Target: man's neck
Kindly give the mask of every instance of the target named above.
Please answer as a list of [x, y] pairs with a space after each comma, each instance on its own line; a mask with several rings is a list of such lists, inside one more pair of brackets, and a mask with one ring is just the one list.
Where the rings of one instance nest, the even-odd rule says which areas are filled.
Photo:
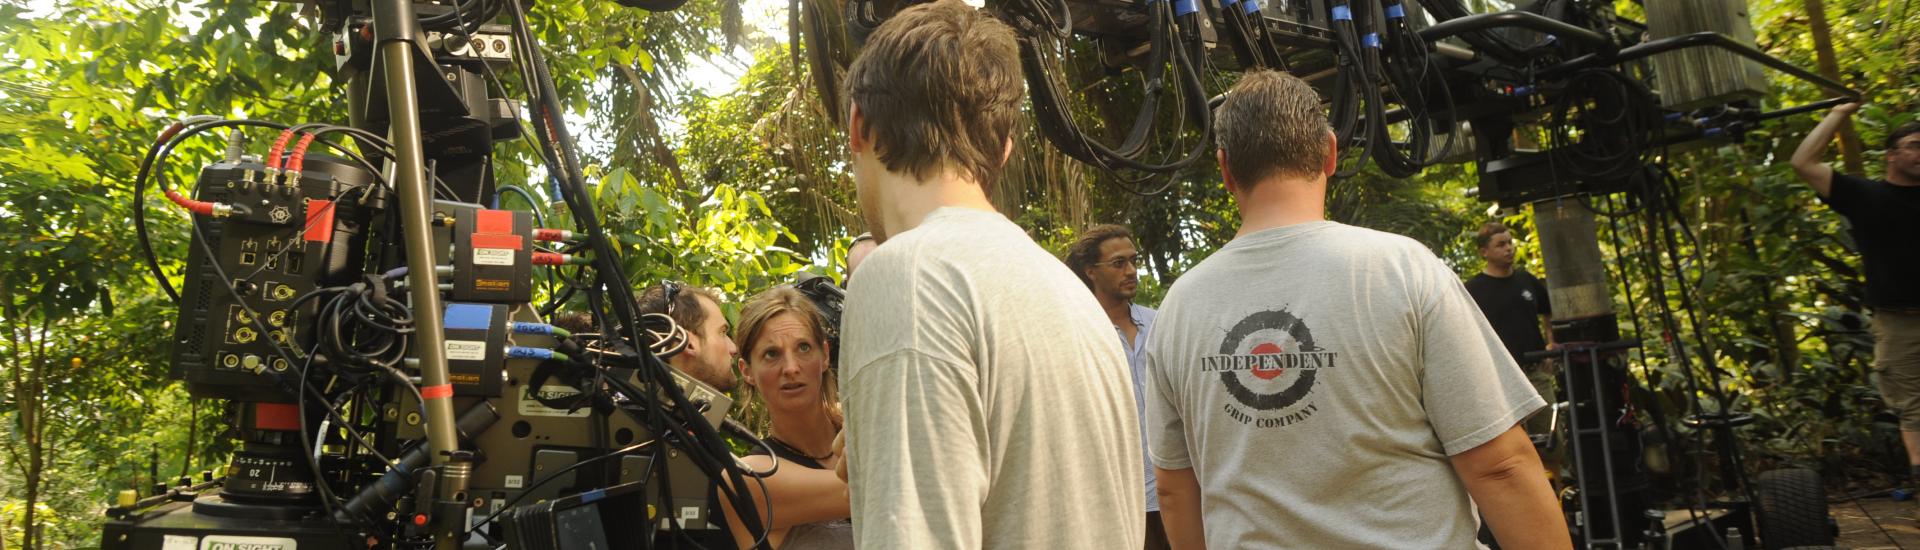
[[1890, 170], [1886, 173], [1885, 180], [1892, 185], [1906, 187], [1920, 187], [1920, 178], [1909, 177], [1900, 172]]
[[937, 175], [924, 181], [914, 179], [911, 175], [888, 172], [881, 175], [885, 197], [881, 205], [882, 223], [890, 235], [897, 235], [917, 227], [933, 212], [945, 206], [997, 212], [980, 185], [951, 168], [941, 169]]
[[[683, 353], [676, 355], [668, 361], [669, 366], [687, 377], [701, 381], [699, 367], [693, 358], [683, 350]], [[706, 383], [703, 379], [701, 383]]]
[[1499, 265], [1489, 262], [1483, 270], [1483, 273], [1490, 277], [1503, 278], [1511, 277], [1514, 272], [1512, 264]]
[[1102, 294], [1096, 296], [1103, 309], [1114, 326], [1124, 327], [1132, 325], [1131, 308], [1131, 302], [1127, 300]]
[[1254, 185], [1252, 189], [1235, 197], [1239, 201], [1242, 222], [1236, 238], [1269, 229], [1325, 220], [1325, 179], [1310, 180], [1293, 177], [1275, 177]]

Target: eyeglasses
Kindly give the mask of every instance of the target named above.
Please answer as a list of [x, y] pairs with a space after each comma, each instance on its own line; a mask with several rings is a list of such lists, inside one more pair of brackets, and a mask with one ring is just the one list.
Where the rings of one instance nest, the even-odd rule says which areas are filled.
[[1097, 264], [1117, 269], [1133, 268], [1140, 265], [1141, 255], [1137, 255], [1119, 257], [1106, 261], [1100, 262]]

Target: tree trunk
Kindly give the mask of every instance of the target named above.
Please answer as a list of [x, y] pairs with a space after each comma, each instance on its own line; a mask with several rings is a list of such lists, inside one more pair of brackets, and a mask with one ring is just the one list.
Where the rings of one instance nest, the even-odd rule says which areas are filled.
[[27, 363], [32, 369], [26, 373], [27, 384], [20, 396], [22, 427], [27, 439], [29, 461], [27, 470], [25, 509], [26, 531], [22, 546], [23, 550], [36, 550], [43, 547], [44, 532], [37, 517], [37, 507], [46, 484], [45, 476], [47, 447], [45, 414], [46, 400], [45, 390], [50, 368], [47, 349], [50, 344], [50, 320], [43, 312], [40, 330], [33, 335], [34, 349]]
[[23, 540], [22, 549], [27, 550], [33, 550], [39, 547], [38, 537], [39, 533], [36, 508], [39, 500], [43, 462], [43, 449], [36, 443], [30, 442], [28, 451], [29, 455], [28, 477], [25, 481], [26, 487]]
[[[1804, 0], [1805, 11], [1808, 17], [1816, 55], [1817, 68], [1820, 74], [1835, 81], [1842, 81], [1832, 41], [1830, 28], [1824, 9], [1824, 0]], [[1853, 124], [1850, 120], [1841, 124], [1839, 130], [1843, 172], [1858, 176], [1864, 176], [1864, 168], [1862, 158], [1863, 144]]]
[[[23, 534], [20, 549], [31, 550], [40, 548], [37, 509], [44, 484], [45, 457], [44, 424], [41, 417], [44, 410], [44, 386], [47, 376], [44, 363], [48, 341], [45, 337], [47, 320], [43, 316], [37, 339], [34, 327], [27, 323], [32, 311], [31, 305], [22, 309], [19, 297], [6, 287], [13, 281], [0, 280], [0, 307], [9, 323], [5, 326], [8, 350], [10, 390], [17, 401], [17, 416], [27, 449], [22, 482], [26, 485], [22, 527]], [[15, 464], [19, 466], [20, 455], [12, 454]]]

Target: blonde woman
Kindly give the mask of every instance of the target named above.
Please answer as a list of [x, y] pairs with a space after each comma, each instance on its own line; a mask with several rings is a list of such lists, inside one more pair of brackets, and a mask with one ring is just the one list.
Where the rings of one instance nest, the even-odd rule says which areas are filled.
[[[836, 381], [829, 367], [831, 355], [821, 314], [807, 297], [790, 286], [779, 286], [760, 294], [743, 308], [734, 336], [744, 357], [743, 376], [748, 397], [762, 401], [772, 425], [763, 438], [774, 455], [761, 448], [740, 460], [751, 468], [763, 472], [778, 462], [778, 470], [761, 483], [750, 480], [745, 484], [760, 514], [772, 513], [766, 543], [780, 550], [844, 549], [853, 548], [848, 486], [834, 473], [843, 456], [832, 445], [842, 426]], [[746, 532], [730, 501], [721, 506], [739, 548], [752, 548], [757, 541]]]

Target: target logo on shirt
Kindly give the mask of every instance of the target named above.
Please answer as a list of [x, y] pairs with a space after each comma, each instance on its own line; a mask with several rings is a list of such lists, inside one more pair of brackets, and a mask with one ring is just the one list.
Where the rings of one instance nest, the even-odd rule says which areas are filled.
[[1227, 331], [1217, 355], [1202, 356], [1199, 363], [1202, 373], [1218, 373], [1222, 386], [1238, 403], [1226, 403], [1223, 412], [1236, 421], [1265, 428], [1278, 428], [1297, 424], [1310, 418], [1318, 409], [1309, 399], [1321, 369], [1336, 368], [1338, 354], [1316, 346], [1309, 327], [1299, 318], [1283, 308], [1253, 313], [1244, 318]]

